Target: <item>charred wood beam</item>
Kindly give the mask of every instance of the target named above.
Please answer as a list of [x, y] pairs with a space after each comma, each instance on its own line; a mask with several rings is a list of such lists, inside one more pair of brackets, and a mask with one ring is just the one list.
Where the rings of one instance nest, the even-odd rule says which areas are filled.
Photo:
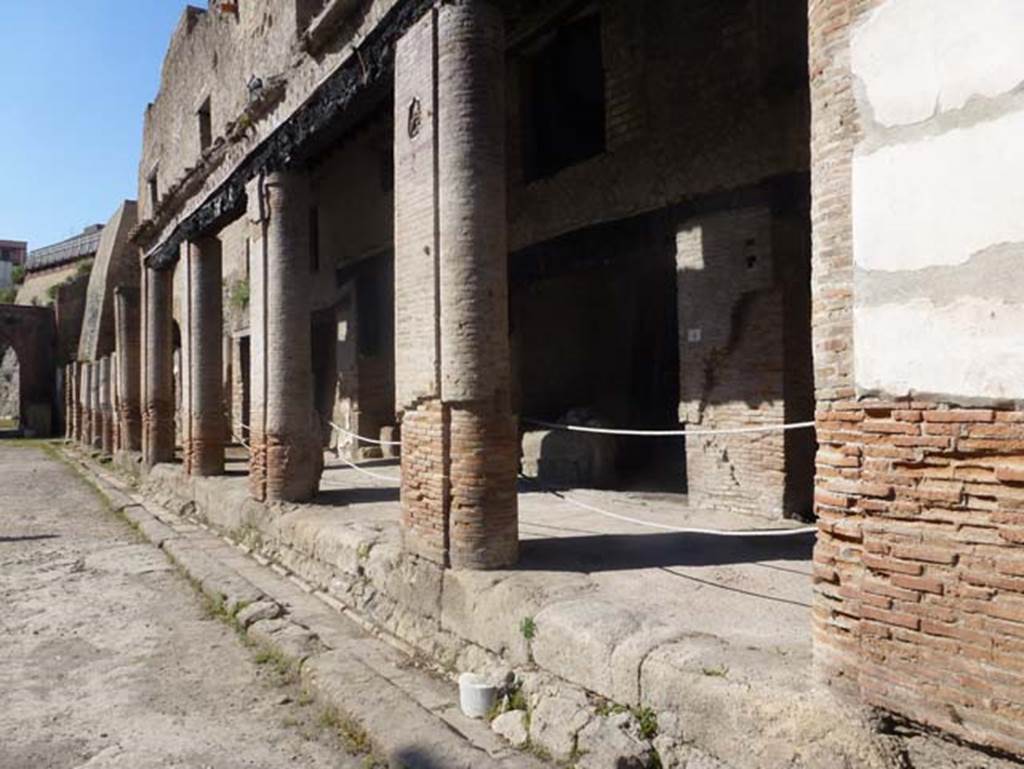
[[434, 6], [434, 0], [409, 0], [394, 7], [363, 41], [354, 52], [312, 95], [299, 109], [238, 166], [198, 209], [178, 224], [169, 236], [145, 257], [145, 266], [159, 270], [172, 269], [179, 257], [181, 244], [205, 235], [214, 234], [226, 224], [242, 215], [247, 205], [246, 183], [262, 173], [303, 167], [329, 148], [353, 125], [360, 121], [389, 95], [393, 76], [395, 44], [416, 21]]

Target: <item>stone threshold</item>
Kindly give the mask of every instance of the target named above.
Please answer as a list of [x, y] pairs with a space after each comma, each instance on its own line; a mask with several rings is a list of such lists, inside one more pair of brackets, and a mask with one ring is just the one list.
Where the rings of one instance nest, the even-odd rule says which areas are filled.
[[[177, 465], [159, 465], [140, 480], [144, 500], [210, 528], [304, 590], [320, 595], [371, 632], [453, 677], [463, 671], [515, 674], [523, 683], [530, 743], [552, 758], [581, 767], [603, 766], [595, 760], [615, 743], [616, 762], [632, 751], [636, 758], [655, 747], [661, 767], [808, 768], [840, 766], [873, 768], [899, 766], [895, 740], [875, 731], [868, 713], [839, 701], [813, 677], [810, 655], [765, 645], [745, 645], [651, 613], [619, 596], [603, 595], [590, 575], [578, 573], [448, 571], [402, 550], [396, 522], [389, 520], [365, 520], [328, 506], [284, 504], [269, 506], [251, 500], [239, 478], [187, 478]], [[638, 724], [654, 722], [657, 730], [639, 734]], [[735, 623], [757, 620], [737, 615]]]

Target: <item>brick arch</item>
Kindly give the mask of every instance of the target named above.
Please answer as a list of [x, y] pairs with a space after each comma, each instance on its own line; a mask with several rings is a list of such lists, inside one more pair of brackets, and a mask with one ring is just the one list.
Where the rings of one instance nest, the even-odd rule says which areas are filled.
[[19, 416], [22, 429], [27, 436], [44, 437], [52, 435], [57, 425], [58, 413], [56, 409], [55, 332], [55, 318], [51, 308], [10, 305], [0, 305], [0, 348], [12, 347], [18, 359], [20, 391]]

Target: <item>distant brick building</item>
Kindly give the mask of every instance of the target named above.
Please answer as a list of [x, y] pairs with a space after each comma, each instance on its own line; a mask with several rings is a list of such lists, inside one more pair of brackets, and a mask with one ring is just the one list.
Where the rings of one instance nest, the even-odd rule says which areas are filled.
[[0, 240], [0, 289], [10, 287], [13, 283], [13, 268], [24, 265], [27, 255], [27, 243], [22, 241]]

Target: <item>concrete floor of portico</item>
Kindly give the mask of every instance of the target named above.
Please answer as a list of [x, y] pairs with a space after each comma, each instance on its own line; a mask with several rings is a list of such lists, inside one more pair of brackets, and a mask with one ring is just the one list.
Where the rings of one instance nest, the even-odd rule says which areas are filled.
[[[682, 632], [714, 635], [730, 644], [769, 649], [804, 665], [810, 665], [813, 533], [764, 538], [671, 532], [611, 518], [567, 502], [571, 500], [619, 515], [665, 526], [715, 529], [724, 531], [795, 528], [794, 522], [695, 509], [687, 504], [686, 495], [577, 489], [548, 491], [524, 480], [519, 495], [521, 557], [516, 569], [498, 573], [503, 578], [515, 575], [541, 577], [550, 589], [564, 580], [567, 590], [557, 590], [560, 601], [577, 594], [623, 606]], [[399, 514], [399, 460], [372, 460], [359, 463], [363, 473], [346, 465], [331, 454], [326, 454], [320, 494], [303, 508], [329, 511], [332, 521], [374, 527], [385, 539], [397, 542]], [[228, 454], [229, 483], [245, 484], [246, 453], [235, 447]], [[583, 584], [572, 576], [586, 575]]]

